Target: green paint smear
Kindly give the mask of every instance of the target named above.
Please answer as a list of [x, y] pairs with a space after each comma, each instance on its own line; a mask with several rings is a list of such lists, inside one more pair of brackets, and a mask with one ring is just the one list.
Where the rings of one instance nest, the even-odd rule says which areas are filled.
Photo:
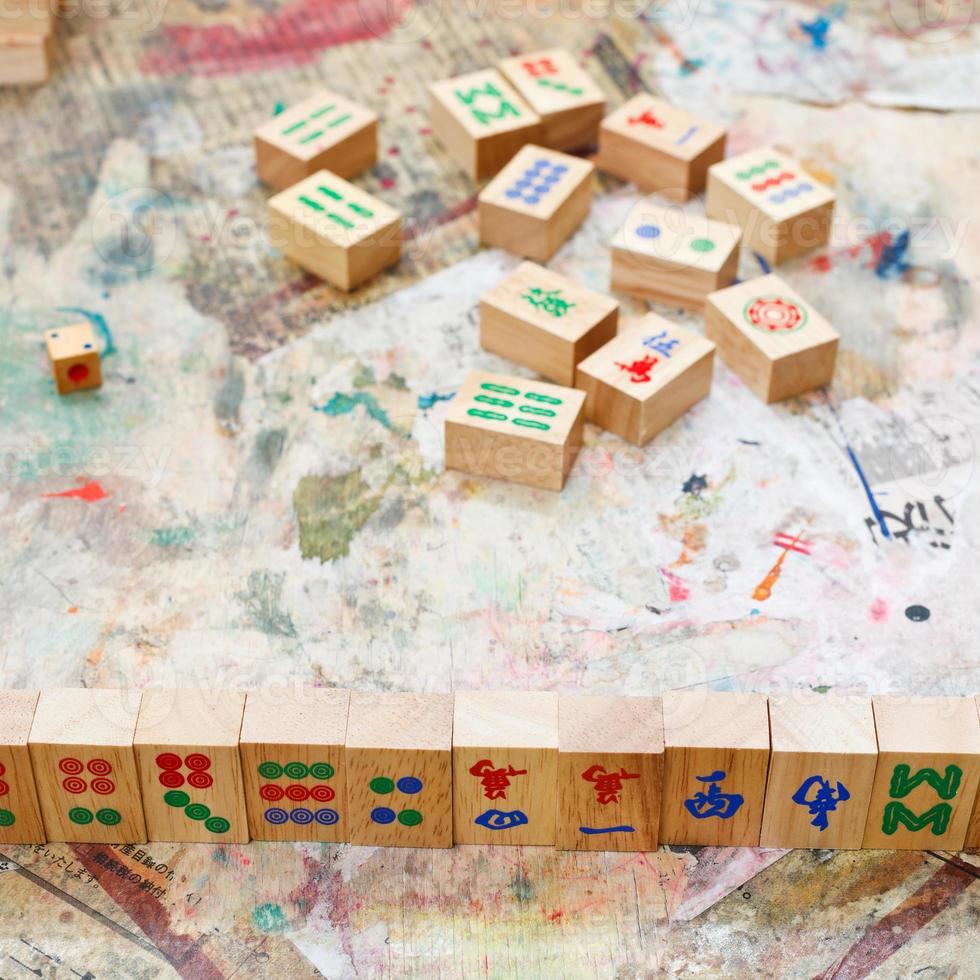
[[369, 417], [383, 426], [387, 430], [397, 434], [404, 435], [409, 435], [392, 423], [387, 413], [378, 402], [374, 395], [365, 391], [358, 391], [353, 394], [338, 392], [324, 405], [315, 407], [315, 411], [322, 412], [331, 417], [337, 417], [351, 413], [359, 406], [363, 406]]
[[243, 605], [253, 626], [265, 633], [293, 638], [297, 635], [294, 624], [289, 613], [281, 608], [283, 586], [286, 573], [277, 574], [259, 570], [250, 573], [246, 590], [236, 593], [236, 597]]
[[279, 905], [272, 903], [266, 903], [255, 908], [252, 914], [252, 919], [256, 928], [265, 933], [285, 931], [288, 926], [288, 921]]
[[195, 529], [190, 526], [177, 526], [154, 529], [152, 533], [152, 542], [159, 547], [169, 548], [187, 545], [192, 541], [195, 535]]
[[518, 869], [517, 873], [511, 882], [511, 889], [516, 898], [523, 903], [530, 901], [533, 896], [533, 886], [530, 880], [522, 869]]
[[362, 479], [360, 468], [345, 475], [331, 478], [316, 476], [304, 476], [295, 487], [293, 503], [299, 526], [299, 543], [303, 559], [317, 558], [323, 563], [348, 555], [351, 541], [378, 508], [382, 499], [382, 493], [374, 493]]

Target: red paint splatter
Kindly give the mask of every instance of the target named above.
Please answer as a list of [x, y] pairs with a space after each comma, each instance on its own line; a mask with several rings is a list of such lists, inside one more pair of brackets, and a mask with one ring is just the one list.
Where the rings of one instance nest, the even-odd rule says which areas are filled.
[[67, 609], [68, 614], [76, 614], [78, 611], [78, 607], [76, 606], [72, 606]]
[[887, 602], [877, 597], [872, 603], [870, 609], [871, 618], [876, 622], [882, 622], [887, 618], [888, 610]]
[[690, 596], [690, 588], [681, 578], [662, 568], [661, 572], [667, 581], [669, 598], [671, 602], [679, 602], [687, 600]]
[[829, 272], [840, 258], [846, 257], [852, 259], [858, 259], [866, 249], [870, 252], [870, 259], [867, 268], [877, 268], [884, 251], [892, 242], [892, 236], [890, 232], [884, 231], [868, 237], [856, 245], [846, 248], [836, 250], [831, 254], [820, 255], [811, 259], [809, 264], [811, 269], [820, 272]]
[[550, 922], [557, 922], [561, 920], [564, 914], [563, 909], [556, 909], [546, 915]]
[[145, 74], [167, 76], [186, 74], [208, 76], [294, 66], [315, 61], [322, 50], [351, 42], [385, 37], [411, 5], [411, 0], [351, 0], [297, 0], [274, 13], [261, 16], [241, 28], [229, 23], [201, 26], [186, 24], [164, 25], [141, 62], [140, 68]]
[[66, 491], [42, 494], [44, 498], [76, 498], [84, 501], [88, 503], [94, 502], [108, 497], [111, 494], [105, 490], [98, 481], [92, 481]]

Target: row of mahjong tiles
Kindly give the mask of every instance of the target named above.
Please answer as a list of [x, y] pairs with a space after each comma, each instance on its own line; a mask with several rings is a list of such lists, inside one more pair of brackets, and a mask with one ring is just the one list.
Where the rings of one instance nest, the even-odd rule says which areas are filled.
[[373, 693], [321, 688], [267, 689], [249, 691], [64, 689], [0, 691], [0, 842], [78, 841], [95, 842], [296, 840], [432, 847], [498, 843], [555, 846], [563, 849], [648, 850], [662, 844], [847, 848], [960, 848], [980, 845], [980, 698], [782, 696], [684, 691], [653, 697], [560, 695], [550, 692]]

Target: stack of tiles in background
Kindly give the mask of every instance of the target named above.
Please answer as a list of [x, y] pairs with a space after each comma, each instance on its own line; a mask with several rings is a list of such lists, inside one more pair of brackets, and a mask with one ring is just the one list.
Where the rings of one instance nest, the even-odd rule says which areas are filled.
[[556, 833], [556, 798], [558, 750], [558, 696], [550, 692], [460, 692], [455, 695], [453, 730], [453, 797], [454, 841], [461, 844], [500, 844], [555, 845]]
[[631, 698], [606, 696], [564, 695], [559, 698], [559, 714], [556, 847], [564, 850], [654, 850], [658, 847], [664, 745], [661, 701], [657, 698]]
[[709, 167], [724, 158], [726, 130], [717, 124], [687, 113], [652, 95], [640, 93], [605, 118], [600, 127], [597, 167], [632, 183], [644, 191], [655, 191], [675, 201], [686, 201], [704, 189]]
[[36, 705], [28, 745], [47, 840], [114, 844], [146, 842], [147, 837], [134, 749], [134, 740], [141, 699], [137, 690], [91, 689], [50, 689], [41, 692]]
[[242, 764], [250, 834], [253, 839], [279, 841], [345, 841], [349, 838], [346, 811], [345, 749], [350, 693], [344, 689], [304, 688], [298, 691], [263, 689], [247, 693], [239, 745]]
[[743, 245], [773, 265], [828, 242], [835, 203], [835, 194], [801, 166], [798, 161], [770, 147], [765, 147], [747, 152], [712, 165], [709, 171], [705, 207], [709, 218], [737, 224], [743, 229]]
[[0, 843], [31, 843], [43, 841], [45, 837], [28, 745], [30, 732], [39, 695], [39, 691], [11, 690], [0, 692]]
[[479, 181], [496, 174], [524, 144], [541, 140], [542, 120], [497, 69], [489, 68], [430, 84], [430, 123], [433, 134], [456, 162], [472, 179]]
[[678, 207], [664, 208], [644, 201], [633, 208], [624, 224], [611, 241], [611, 288], [615, 290], [698, 312], [702, 311], [708, 294], [732, 285], [737, 271], [741, 232], [737, 226], [686, 213]]
[[522, 148], [479, 195], [480, 242], [541, 262], [548, 261], [589, 214], [592, 197], [591, 179], [594, 168], [589, 161], [531, 144]]
[[476, 371], [469, 375], [451, 404], [445, 420], [445, 468], [524, 484], [541, 489], [561, 490], [581, 447], [584, 423], [584, 393], [575, 389], [521, 378]]
[[576, 365], [616, 335], [619, 304], [610, 297], [593, 291], [546, 268], [531, 262], [524, 262], [515, 271], [480, 299], [480, 344], [483, 348], [531, 369], [557, 384], [570, 386], [574, 384]]
[[651, 312], [634, 325], [625, 327], [617, 336], [579, 363], [576, 372], [575, 386], [586, 394], [585, 419], [637, 445], [643, 445], [673, 422], [709, 393], [712, 381], [714, 344], [695, 333], [680, 327]]
[[144, 691], [134, 740], [149, 839], [153, 841], [227, 843], [245, 843], [249, 840], [239, 749], [245, 694], [237, 691], [198, 689]]
[[58, 0], [6, 0], [0, 7], [0, 85], [22, 85], [42, 83], [48, 79], [53, 53], [54, 14], [57, 10]]
[[765, 404], [780, 401], [830, 383], [833, 378], [840, 335], [818, 312], [774, 273], [743, 282], [709, 294], [705, 309], [705, 337], [716, 344], [719, 356]]
[[374, 165], [378, 154], [378, 117], [373, 111], [324, 88], [257, 127], [253, 135], [258, 176], [265, 183], [278, 190], [283, 190], [322, 170], [326, 170], [342, 178], [350, 178]]
[[500, 71], [540, 117], [542, 130], [540, 140], [543, 145], [557, 150], [570, 150], [590, 146], [597, 141], [598, 129], [605, 107], [605, 99], [594, 81], [565, 49], [554, 48], [519, 55], [502, 60], [498, 65]]
[[345, 746], [349, 838], [352, 844], [450, 848], [453, 842], [452, 783], [453, 696], [441, 694], [428, 694], [351, 692]]
[[268, 201], [271, 242], [290, 260], [342, 290], [349, 291], [400, 259], [401, 251], [401, 217], [398, 211], [333, 173], [321, 170], [275, 195]]

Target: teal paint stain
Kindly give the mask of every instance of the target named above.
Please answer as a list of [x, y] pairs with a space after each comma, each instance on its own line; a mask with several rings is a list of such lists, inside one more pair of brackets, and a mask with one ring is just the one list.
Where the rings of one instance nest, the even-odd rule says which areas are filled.
[[288, 921], [279, 905], [272, 903], [266, 903], [255, 908], [252, 914], [252, 921], [256, 928], [265, 933], [282, 932], [288, 927]]
[[358, 391], [353, 394], [348, 394], [341, 392], [335, 393], [327, 403], [321, 406], [314, 406], [314, 410], [325, 414], [331, 417], [337, 417], [353, 413], [358, 406], [362, 406], [370, 418], [380, 424], [389, 431], [402, 435], [409, 435], [392, 423], [387, 413], [381, 406], [373, 395], [364, 391]]
[[419, 410], [424, 411], [432, 409], [438, 402], [453, 400], [457, 392], [451, 392], [447, 394], [441, 394], [437, 392], [432, 392], [427, 394], [422, 394], [418, 396], [417, 403]]
[[273, 111], [273, 116], [277, 116], [281, 114], [285, 111], [286, 107], [285, 102], [281, 101], [277, 101], [274, 106]]
[[169, 548], [179, 547], [190, 544], [196, 534], [192, 526], [174, 526], [154, 529], [152, 533], [152, 543], [160, 547]]
[[533, 898], [534, 890], [533, 885], [524, 870], [519, 868], [516, 873], [510, 884], [511, 890], [517, 900], [522, 903], [527, 903]]
[[101, 357], [105, 358], [117, 352], [111, 332], [105, 319], [102, 315], [82, 308], [64, 307], [59, 307], [58, 311], [83, 315], [91, 324], [101, 338], [103, 346]]

